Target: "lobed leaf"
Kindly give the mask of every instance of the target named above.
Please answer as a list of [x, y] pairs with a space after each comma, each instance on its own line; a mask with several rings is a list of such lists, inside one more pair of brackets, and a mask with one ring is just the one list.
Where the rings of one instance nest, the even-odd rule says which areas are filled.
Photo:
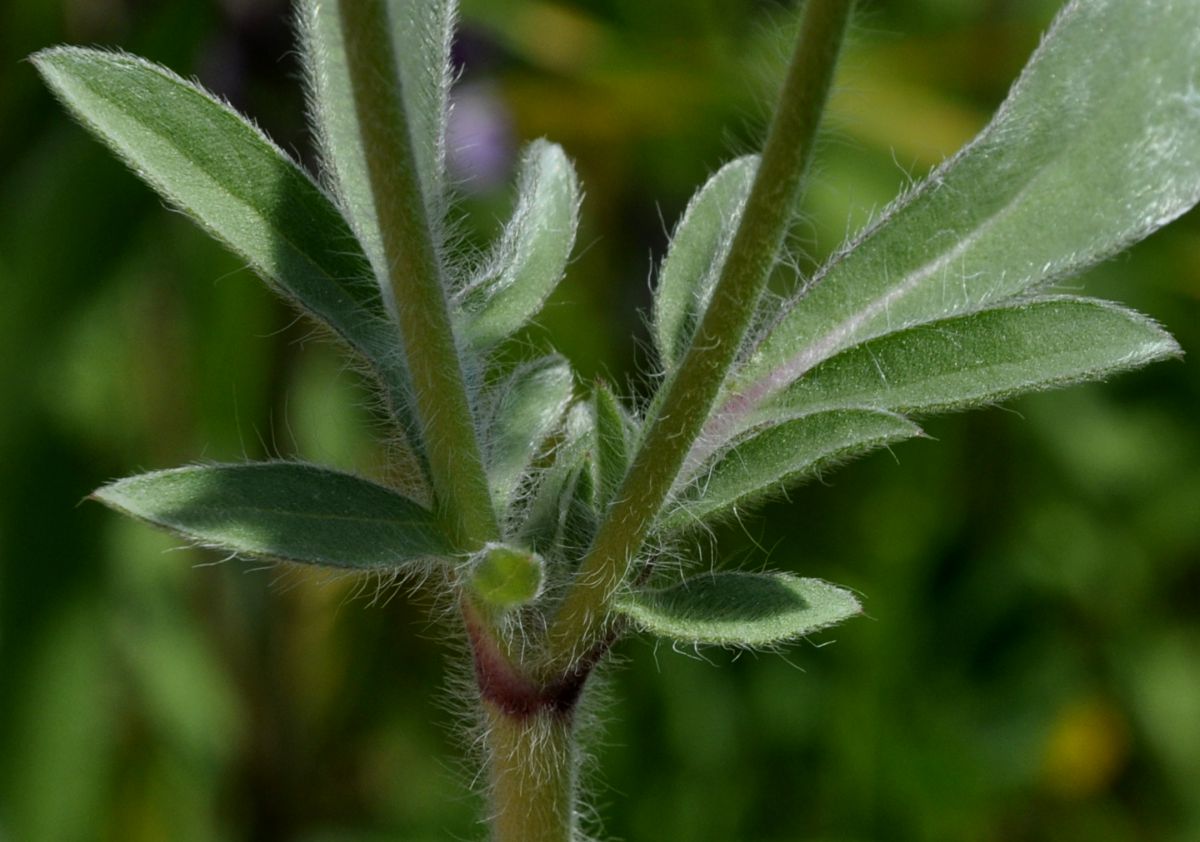
[[861, 613], [861, 604], [851, 592], [817, 579], [801, 578], [785, 573], [718, 572], [695, 577], [664, 589], [635, 591], [616, 600], [614, 610], [646, 631], [687, 644], [704, 644], [744, 647], [764, 647], [788, 642], [836, 624]]
[[[381, 83], [389, 89], [392, 106], [386, 114], [373, 114], [372, 119], [388, 119], [398, 136], [407, 136], [427, 218], [412, 222], [440, 228], [445, 212], [444, 149], [448, 103], [450, 57], [449, 51], [456, 6], [449, 0], [413, 3], [400, 0], [370, 0], [384, 25], [367, 34], [387, 43], [380, 52], [392, 55], [394, 63]], [[338, 0], [304, 0], [300, 11], [303, 62], [307, 73], [313, 122], [317, 127], [323, 162], [338, 196], [379, 278], [389, 276], [357, 112], [347, 56], [353, 45], [347, 44]]]
[[746, 156], [725, 164], [692, 198], [672, 237], [668, 251], [660, 270], [654, 296], [652, 331], [665, 370], [672, 371], [684, 354], [707, 306], [718, 279], [757, 171], [758, 156]]
[[474, 348], [483, 349], [503, 340], [527, 323], [540, 309], [563, 275], [572, 248], [577, 227], [579, 188], [573, 167], [559, 145], [538, 139], [526, 148], [520, 167], [517, 206], [493, 253], [480, 273], [456, 298], [462, 311], [463, 333]]
[[357, 477], [308, 464], [267, 462], [186, 467], [144, 474], [116, 481], [97, 490], [91, 497], [122, 512], [209, 547], [244, 556], [362, 570], [398, 569], [415, 561], [449, 555], [451, 551], [433, 513], [395, 491]]
[[955, 409], [1001, 400], [1022, 393], [1101, 377], [1181, 353], [1175, 341], [1151, 320], [1114, 304], [1091, 299], [1055, 298], [1027, 301], [922, 325], [881, 337], [848, 350], [819, 365], [763, 407], [762, 415], [806, 412], [845, 407], [866, 407], [910, 413]]
[[1110, 256], [1182, 214], [1200, 200], [1200, 3], [1190, 0], [1163, 0], [1150, 10], [1139, 0], [1077, 0], [1066, 5], [991, 123], [972, 142], [884, 212], [879, 220], [836, 256], [790, 304], [759, 343], [734, 382], [733, 391], [756, 401], [782, 388], [837, 352], [886, 333], [990, 306], [1026, 290], [1064, 278]]
[[744, 439], [716, 455], [671, 508], [667, 509], [657, 527], [668, 530], [686, 528], [735, 509], [739, 505], [758, 499], [814, 474], [830, 464], [861, 454], [869, 450], [920, 435], [921, 429], [908, 419], [892, 413], [868, 409], [842, 409], [818, 412], [774, 423], [766, 428], [749, 433]]
[[348, 225], [332, 201], [301, 168], [248, 121], [204, 91], [166, 69], [133, 56], [84, 48], [58, 47], [36, 53], [31, 59], [49, 86], [81, 123], [112, 148], [144, 181], [246, 261], [250, 267], [299, 308], [325, 324], [373, 364], [407, 430], [408, 381], [399, 353], [399, 337], [387, 318], [369, 266]]
[[520, 366], [499, 389], [496, 406], [492, 414], [487, 433], [486, 466], [493, 500], [500, 513], [507, 511], [524, 475], [557, 426], [572, 397], [573, 377], [569, 362], [556, 354]]

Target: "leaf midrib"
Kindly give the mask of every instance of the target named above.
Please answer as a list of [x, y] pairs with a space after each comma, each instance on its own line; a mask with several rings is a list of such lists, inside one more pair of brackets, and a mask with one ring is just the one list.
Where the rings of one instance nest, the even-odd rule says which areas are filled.
[[175, 511], [181, 511], [187, 508], [198, 512], [221, 513], [232, 513], [239, 512], [272, 514], [320, 521], [324, 520], [380, 524], [391, 524], [431, 529], [431, 524], [419, 520], [404, 520], [399, 518], [382, 516], [376, 517], [356, 515], [323, 514], [262, 506], [244, 505], [239, 504], [226, 507], [191, 504]]
[[[145, 121], [137, 111], [123, 107], [123, 103], [84, 75], [75, 77], [89, 92], [149, 133], [162, 141], [229, 197], [246, 209], [313, 269], [315, 275], [328, 279], [334, 288], [346, 295], [363, 324], [369, 325], [378, 320], [317, 257], [290, 237], [265, 214], [258, 210], [253, 201], [194, 157], [170, 135], [159, 131], [154, 123]], [[321, 196], [336, 208], [334, 201], [294, 160], [275, 144], [252, 123], [244, 119], [218, 99], [209, 96], [184, 80], [150, 63], [132, 62], [119, 55], [113, 60], [127, 67], [133, 67], [148, 72], [173, 85], [186, 97], [217, 109], [223, 120], [238, 129], [250, 131], [257, 140], [276, 153], [289, 176]], [[360, 337], [350, 336], [342, 325], [331, 325], [345, 339], [368, 355], [378, 366], [385, 367], [373, 342], [367, 343]], [[153, 180], [162, 192], [172, 196], [177, 195], [158, 178], [150, 175], [144, 167], [145, 157], [126, 148], [122, 153], [135, 160], [147, 178]], [[196, 215], [197, 221], [212, 234], [229, 245], [233, 246], [229, 239], [208, 222]], [[345, 234], [357, 242], [352, 229], [347, 225]]]
[[[860, 327], [975, 245], [982, 237], [1016, 210], [1043, 173], [1061, 161], [1074, 150], [1086, 132], [1072, 133], [1068, 142], [1057, 146], [1057, 151], [1035, 166], [1026, 170], [1028, 177], [1020, 188], [962, 238], [910, 272], [900, 284], [891, 287], [796, 354], [761, 375], [744, 388], [733, 392], [713, 414], [685, 463], [681, 476], [691, 474], [739, 429], [738, 418], [750, 417], [765, 402], [821, 363], [841, 352], [900, 331], [943, 320], [944, 313], [895, 327], [889, 321], [887, 330], [867, 336], [857, 336], [851, 345], [844, 342]], [[1010, 115], [1002, 106], [988, 126], [954, 156], [929, 174], [923, 184], [929, 189], [942, 188], [938, 172], [949, 170], [965, 157], [993, 140], [992, 135], [1002, 120]], [[981, 301], [955, 312], [954, 316], [968, 316], [1020, 295], [1016, 292], [998, 299]], [[1087, 127], [1116, 107], [1112, 99], [1105, 99], [1099, 109], [1093, 109], [1083, 125]], [[762, 347], [785, 320], [790, 309], [786, 308], [748, 357]], [[870, 240], [892, 217], [885, 215], [858, 240], [860, 246]], [[835, 261], [829, 264], [803, 295], [796, 299], [796, 306], [839, 264]], [[925, 189], [918, 189], [907, 201], [906, 208], [921, 198]], [[734, 401], [739, 405], [736, 411], [729, 410]]]

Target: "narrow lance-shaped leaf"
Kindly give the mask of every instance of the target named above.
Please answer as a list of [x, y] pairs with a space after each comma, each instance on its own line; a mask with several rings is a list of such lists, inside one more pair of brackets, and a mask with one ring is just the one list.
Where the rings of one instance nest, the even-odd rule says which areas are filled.
[[[537, 501], [530, 511], [530, 516], [521, 526], [521, 540], [548, 560], [546, 574], [550, 589], [555, 590], [565, 585], [576, 573], [579, 560], [594, 535], [598, 519], [593, 458], [587, 447], [576, 451], [576, 459], [555, 466], [544, 478], [538, 490]], [[557, 497], [549, 496], [549, 480], [557, 485]]]
[[369, 267], [347, 223], [325, 193], [290, 158], [240, 115], [202, 90], [164, 68], [125, 54], [62, 46], [40, 52], [31, 59], [53, 91], [88, 129], [110, 146], [147, 183], [246, 261], [248, 265], [299, 308], [323, 322], [371, 363], [381, 377], [403, 424], [408, 403], [407, 377], [398, 353], [399, 335], [389, 323]]
[[871, 407], [902, 412], [926, 412], [959, 408], [1001, 400], [1020, 393], [1103, 377], [1181, 352], [1172, 338], [1149, 319], [1113, 304], [1096, 300], [1063, 297], [1028, 301], [910, 328], [854, 347], [819, 365], [763, 407], [761, 416], [847, 407]]
[[916, 426], [890, 412], [933, 412], [997, 401], [1025, 392], [1097, 378], [1179, 353], [1177, 343], [1149, 319], [1110, 303], [1087, 299], [1060, 297], [1025, 301], [903, 330], [851, 348], [821, 364], [757, 410], [753, 420], [758, 430], [730, 449], [713, 457], [675, 509], [662, 523], [663, 528], [681, 527], [719, 514], [805, 476], [835, 460], [918, 434]]
[[573, 244], [577, 225], [579, 188], [573, 167], [559, 146], [539, 139], [528, 146], [522, 158], [516, 208], [492, 254], [478, 276], [457, 295], [465, 335], [474, 347], [482, 349], [494, 344], [514, 333], [536, 315], [563, 275]]
[[741, 647], [768, 647], [788, 642], [832, 626], [861, 613], [861, 604], [851, 592], [817, 579], [796, 577], [786, 573], [719, 572], [695, 577], [665, 589], [637, 591], [617, 599], [613, 608], [645, 631], [687, 644], [701, 644]]
[[598, 525], [600, 509], [594, 464], [595, 455], [590, 451], [585, 454], [581, 468], [573, 475], [565, 502], [564, 515], [557, 543], [561, 551], [573, 565], [577, 563], [581, 555], [591, 543]]
[[[991, 123], [976, 139], [883, 213], [878, 221], [832, 260], [779, 318], [738, 375], [732, 391], [741, 395], [725, 407], [726, 413], [754, 404], [842, 349], [901, 328], [982, 308], [1038, 285], [1063, 278], [1121, 250], [1191, 208], [1200, 196], [1200, 4], [1193, 0], [1163, 0], [1150, 7], [1139, 0], [1075, 0], [1063, 10]], [[720, 420], [712, 428], [736, 426]]]
[[784, 489], [832, 464], [861, 454], [869, 450], [920, 435], [921, 429], [909, 420], [893, 413], [864, 409], [851, 409], [815, 413], [777, 422], [763, 430], [751, 432], [741, 441], [714, 456], [709, 464], [703, 467], [671, 507], [665, 511], [656, 528], [662, 530], [687, 528]]
[[91, 497], [115, 509], [168, 530], [207, 547], [251, 557], [365, 570], [396, 569], [415, 561], [451, 554], [433, 513], [395, 491], [354, 476], [306, 464], [283, 462], [269, 462], [185, 467], [128, 477], [98, 489]]
[[597, 503], [595, 455], [595, 417], [589, 402], [576, 402], [567, 412], [563, 428], [557, 435], [553, 463], [537, 473], [533, 498], [521, 527], [522, 541], [554, 561], [549, 567], [550, 574], [556, 574], [560, 580], [573, 574], [580, 555], [590, 542], [597, 524]]
[[566, 412], [561, 428], [557, 433], [552, 463], [539, 472], [531, 501], [522, 523], [520, 538], [536, 551], [545, 551], [557, 545], [562, 535], [576, 477], [581, 471], [585, 470], [590, 440], [594, 434], [594, 418], [589, 406], [583, 402], [574, 403]]
[[758, 156], [747, 156], [728, 163], [717, 172], [691, 200], [673, 235], [659, 274], [655, 291], [652, 330], [661, 359], [667, 371], [673, 370], [685, 351], [709, 301], [722, 268], [757, 169]]
[[[456, 5], [448, 0], [405, 2], [401, 0], [361, 0], [380, 6], [379, 17], [386, 24], [364, 34], [382, 40], [394, 58], [394, 78], [383, 81], [395, 93], [388, 114], [375, 114], [372, 119], [388, 119], [408, 141], [427, 219], [412, 221], [439, 230], [445, 213], [444, 150], [449, 84], [449, 50]], [[318, 128], [324, 166], [380, 279], [387, 278], [387, 264], [378, 223], [347, 57], [356, 46], [347, 42], [338, 0], [304, 0], [300, 13], [304, 64], [308, 77], [313, 120]]]
[[598, 478], [598, 503], [602, 507], [612, 499], [625, 475], [629, 464], [629, 440], [625, 414], [616, 398], [606, 384], [601, 381], [596, 384], [593, 397], [594, 428], [596, 437], [595, 456]]
[[569, 363], [559, 356], [549, 356], [519, 367], [498, 389], [495, 406], [486, 433], [487, 450], [486, 459], [489, 482], [493, 499], [498, 511], [502, 513], [507, 510], [523, 476], [559, 422], [572, 396], [573, 378]]

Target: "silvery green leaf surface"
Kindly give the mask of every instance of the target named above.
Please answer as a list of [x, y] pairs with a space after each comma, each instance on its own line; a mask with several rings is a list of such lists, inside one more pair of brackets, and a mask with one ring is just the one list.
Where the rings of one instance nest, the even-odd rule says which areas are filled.
[[497, 388], [496, 402], [485, 432], [487, 471], [493, 499], [499, 513], [507, 511], [524, 475], [535, 458], [546, 446], [547, 440], [559, 423], [572, 397], [573, 376], [569, 363], [559, 356], [548, 356], [519, 367]]
[[629, 467], [630, 451], [629, 432], [625, 413], [606, 383], [598, 382], [595, 387], [593, 397], [594, 428], [596, 437], [595, 456], [598, 478], [598, 502], [601, 507], [613, 498]]
[[785, 573], [716, 572], [691, 578], [668, 588], [639, 590], [618, 598], [614, 609], [645, 631], [687, 644], [703, 644], [742, 647], [767, 647], [788, 642], [829, 627], [861, 613], [861, 604], [851, 592], [817, 579], [801, 578]]
[[284, 462], [268, 462], [184, 467], [134, 476], [111, 483], [93, 493], [92, 498], [124, 513], [166, 529], [206, 547], [250, 557], [364, 570], [398, 569], [412, 562], [450, 554], [450, 548], [431, 512], [399, 493], [358, 477], [307, 464]]
[[573, 167], [560, 146], [539, 139], [527, 147], [521, 160], [516, 208], [492, 254], [477, 276], [457, 296], [465, 336], [475, 348], [486, 348], [509, 336], [535, 316], [563, 275], [574, 241], [578, 218], [579, 186]]
[[1020, 393], [1098, 378], [1181, 353], [1173, 339], [1149, 319], [1111, 303], [1080, 298], [1053, 298], [1027, 301], [933, 322], [884, 336], [845, 351], [817, 366], [761, 408], [762, 416], [850, 407], [869, 407], [908, 413], [952, 409], [1001, 400]]
[[840, 351], [886, 333], [988, 307], [1027, 290], [1065, 278], [1125, 248], [1191, 208], [1200, 196], [1200, 4], [1194, 0], [1162, 0], [1149, 6], [1140, 0], [1075, 0], [1062, 11], [990, 124], [969, 144], [881, 214], [877, 221], [833, 258], [789, 305], [751, 352], [731, 386], [741, 408], [759, 402]]
[[675, 367], [686, 350], [712, 295], [757, 170], [758, 156], [746, 156], [725, 164], [692, 198], [672, 237], [668, 251], [660, 269], [654, 296], [652, 331], [663, 365], [668, 372]]
[[594, 414], [585, 402], [577, 402], [566, 411], [561, 428], [556, 435], [553, 458], [550, 464], [539, 472], [531, 501], [523, 521], [520, 533], [521, 539], [536, 551], [542, 552], [558, 545], [562, 536], [577, 475], [587, 469], [587, 459], [594, 431]]
[[[367, 35], [388, 42], [380, 52], [393, 55], [392, 78], [382, 80], [394, 94], [387, 114], [374, 113], [371, 119], [391, 121], [398, 137], [407, 135], [428, 219], [413, 224], [428, 223], [437, 232], [445, 213], [444, 148], [449, 86], [449, 51], [456, 5], [448, 0], [409, 2], [398, 0], [364, 0], [373, 4], [382, 25]], [[338, 0], [304, 0], [299, 13], [304, 64], [308, 78], [312, 118], [317, 128], [324, 168], [379, 278], [387, 277], [387, 268], [351, 80], [347, 54], [352, 45], [347, 44]]]
[[584, 455], [582, 468], [573, 475], [565, 504], [562, 528], [557, 538], [561, 553], [573, 562], [577, 562], [590, 544], [599, 522], [599, 504], [597, 482], [597, 473], [594, 467], [594, 454], [590, 451]]
[[553, 459], [549, 466], [537, 472], [533, 497], [520, 530], [521, 539], [532, 548], [559, 563], [550, 565], [550, 569], [562, 576], [570, 576], [581, 555], [590, 543], [598, 521], [598, 470], [596, 466], [596, 419], [590, 402], [579, 401], [567, 411], [562, 429], [556, 432]]
[[833, 464], [875, 448], [920, 435], [922, 431], [916, 424], [897, 414], [869, 409], [841, 409], [815, 412], [788, 420], [778, 420], [764, 429], [752, 431], [732, 446], [716, 454], [701, 470], [659, 520], [658, 529], [672, 530], [693, 526], [711, 518], [735, 511], [737, 507], [783, 491], [787, 487]]
[[369, 266], [339, 210], [302, 169], [249, 122], [204, 91], [167, 70], [131, 55], [61, 46], [38, 53], [31, 59], [50, 87], [82, 123], [108, 145], [148, 184], [247, 262], [249, 266], [298, 307], [323, 322], [373, 364], [403, 422], [408, 393], [397, 333], [388, 320]]

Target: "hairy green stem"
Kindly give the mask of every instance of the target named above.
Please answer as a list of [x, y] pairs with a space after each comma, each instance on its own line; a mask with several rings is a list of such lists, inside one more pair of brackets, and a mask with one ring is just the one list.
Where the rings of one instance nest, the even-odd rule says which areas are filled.
[[442, 279], [442, 266], [435, 250], [403, 106], [396, 88], [400, 83], [388, 28], [391, 24], [381, 0], [338, 0], [356, 112], [388, 271], [388, 282], [413, 384], [417, 416], [421, 425], [439, 514], [458, 550], [473, 552], [500, 533], [489, 493]]
[[809, 0], [777, 110], [768, 134], [757, 175], [713, 296], [683, 361], [649, 421], [648, 430], [621, 487], [607, 513], [550, 630], [551, 657], [558, 665], [571, 659], [597, 636], [604, 621], [608, 600], [627, 575], [655, 517], [663, 505], [687, 455], [712, 410], [719, 391], [744, 336], [778, 254], [800, 192], [853, 0]]
[[577, 768], [573, 719], [571, 715], [547, 710], [521, 716], [513, 716], [497, 707], [485, 702], [488, 731], [487, 744], [489, 772], [492, 842], [571, 842], [575, 837], [577, 821], [575, 802]]

